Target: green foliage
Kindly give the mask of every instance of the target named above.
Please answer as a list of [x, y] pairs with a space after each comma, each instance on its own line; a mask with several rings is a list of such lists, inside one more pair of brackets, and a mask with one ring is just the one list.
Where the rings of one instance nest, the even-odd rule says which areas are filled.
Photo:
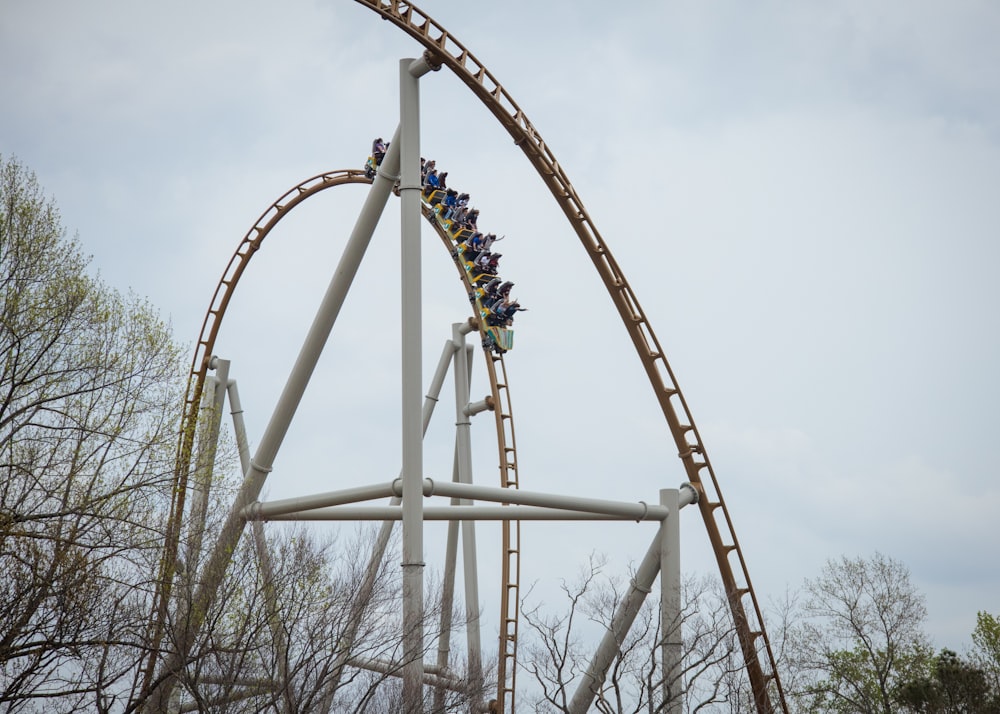
[[845, 557], [828, 562], [819, 576], [806, 582], [802, 624], [797, 628], [792, 644], [799, 683], [792, 693], [809, 712], [836, 712], [864, 714], [891, 714], [894, 710], [892, 693], [899, 682], [909, 680], [929, 663], [931, 652], [921, 628], [926, 614], [922, 596], [910, 582], [908, 570], [899, 562], [877, 553], [869, 559]]
[[86, 273], [88, 262], [76, 241], [66, 238], [55, 203], [44, 196], [35, 176], [16, 160], [0, 158], [0, 570], [9, 586], [0, 589], [0, 703], [40, 698], [85, 709], [83, 698], [110, 686], [145, 648], [139, 638], [148, 614], [149, 574], [161, 541], [162, 514], [172, 468], [183, 371], [169, 329], [145, 301], [114, 291]]
[[977, 615], [977, 623], [972, 635], [972, 639], [974, 647], [973, 658], [990, 679], [995, 690], [1000, 692], [1000, 619], [986, 611], [979, 611]]
[[983, 671], [970, 662], [962, 659], [953, 651], [944, 648], [933, 661], [928, 672], [902, 683], [894, 693], [894, 700], [905, 711], [920, 714], [1000, 714], [1000, 693], [993, 688]]
[[826, 675], [816, 680], [801, 695], [808, 712], [837, 712], [845, 714], [855, 714], [894, 711], [891, 693], [892, 682], [906, 677], [925, 668], [929, 658], [926, 650], [916, 644], [903, 652], [898, 651], [891, 653], [886, 650], [872, 650], [859, 643], [852, 650], [826, 651], [822, 670]]

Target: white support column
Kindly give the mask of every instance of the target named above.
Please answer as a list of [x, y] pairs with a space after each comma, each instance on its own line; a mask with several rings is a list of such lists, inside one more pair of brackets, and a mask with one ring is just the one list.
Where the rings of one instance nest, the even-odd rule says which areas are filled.
[[[273, 564], [261, 521], [252, 521], [251, 530], [265, 588], [265, 601], [268, 612], [267, 618], [278, 655], [278, 680], [281, 687], [283, 712], [289, 713], [297, 710], [296, 704], [293, 699], [291, 689], [287, 686], [289, 678], [287, 656], [288, 645], [285, 631], [278, 617], [278, 606], [275, 596], [276, 589]], [[229, 401], [235, 439], [243, 473], [249, 468], [250, 456], [249, 445], [237, 382], [229, 377], [230, 362], [213, 356], [211, 364], [215, 366], [217, 378], [222, 382], [225, 376], [225, 390]], [[223, 405], [221, 398], [217, 406], [221, 410]]]
[[[472, 593], [472, 602], [478, 603], [478, 579], [476, 571], [474, 531], [474, 523], [454, 520], [448, 523], [443, 584], [442, 589], [437, 665], [440, 671], [448, 671], [453, 621], [452, 615], [457, 564], [457, 545], [460, 522], [463, 529], [463, 545], [466, 561], [463, 569], [466, 586], [466, 614], [468, 639], [470, 680], [478, 686], [481, 682], [481, 654], [478, 624], [478, 610], [475, 618], [470, 617], [470, 567], [475, 578]], [[465, 335], [474, 329], [469, 321], [453, 324], [451, 344], [455, 369], [456, 419], [456, 431], [452, 481], [471, 483], [471, 445], [469, 432], [469, 375], [471, 371], [472, 355], [471, 346], [465, 345]], [[435, 689], [433, 708], [435, 712], [444, 710], [446, 690], [442, 685]], [[472, 566], [468, 564], [470, 538], [465, 530], [467, 525], [472, 525]], [[452, 507], [471, 502], [454, 496], [451, 500]], [[475, 620], [477, 628], [475, 634], [468, 631]]]
[[207, 375], [202, 393], [202, 408], [199, 418], [199, 436], [193, 476], [192, 500], [188, 526], [188, 538], [185, 553], [184, 573], [189, 591], [185, 597], [190, 597], [198, 577], [203, 544], [203, 537], [220, 433], [230, 362], [213, 357], [210, 363], [215, 375]]
[[400, 181], [399, 190], [401, 201], [401, 304], [402, 400], [402, 486], [403, 650], [403, 704], [407, 713], [422, 714], [424, 629], [423, 580], [423, 468], [421, 402], [422, 356], [421, 249], [420, 233], [422, 216], [421, 212], [419, 96], [419, 77], [431, 69], [424, 60], [402, 59], [400, 63]]
[[[439, 629], [437, 667], [441, 671], [447, 671], [450, 657], [451, 636], [454, 594], [457, 565], [457, 550], [459, 526], [459, 521], [449, 521], [447, 533], [444, 573], [442, 587], [440, 625]], [[438, 686], [435, 691], [433, 707], [435, 712], [444, 711], [446, 691], [444, 687]], [[456, 440], [453, 462], [453, 480], [458, 481], [458, 445]], [[456, 497], [450, 500], [453, 506], [460, 502]]]
[[248, 438], [237, 384], [235, 380], [230, 379], [227, 384], [227, 393], [229, 401], [234, 433], [241, 465], [241, 472], [246, 473], [251, 459]]
[[[470, 376], [472, 357], [471, 346], [465, 345], [465, 335], [469, 330], [467, 323], [453, 324], [453, 338], [456, 348], [454, 355], [458, 470], [458, 481], [463, 484], [472, 485], [471, 421], [467, 411], [471, 393]], [[461, 522], [463, 554], [463, 571], [465, 586], [465, 605], [469, 674], [470, 683], [475, 690], [480, 690], [482, 683], [481, 645], [479, 623], [478, 571], [475, 521], [467, 520]], [[471, 500], [461, 499], [458, 505], [473, 505]]]
[[662, 489], [660, 493], [660, 504], [668, 508], [671, 515], [664, 522], [660, 532], [662, 540], [660, 549], [661, 617], [661, 646], [663, 713], [668, 714], [681, 714], [683, 710], [682, 652], [680, 570], [680, 525], [679, 521], [680, 493], [679, 489]]
[[[395, 522], [386, 520], [382, 525], [375, 541], [363, 579], [355, 596], [355, 602], [350, 611], [348, 623], [344, 631], [345, 654], [335, 662], [333, 673], [316, 710], [321, 712], [330, 711], [335, 693], [339, 687], [343, 674], [344, 665], [352, 652], [352, 647], [364, 613], [364, 607], [369, 601], [375, 586], [379, 570], [386, 552]], [[422, 414], [422, 434], [426, 432], [438, 401], [450, 364], [454, 346], [451, 340], [446, 340], [435, 372], [425, 396]], [[390, 507], [400, 506], [401, 497], [395, 495], [391, 498]]]

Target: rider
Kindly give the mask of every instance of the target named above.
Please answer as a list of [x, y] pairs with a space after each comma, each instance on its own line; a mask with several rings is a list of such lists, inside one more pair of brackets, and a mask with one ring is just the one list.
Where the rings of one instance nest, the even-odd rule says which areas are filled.
[[376, 165], [380, 165], [383, 159], [388, 147], [383, 141], [381, 137], [374, 139], [372, 146], [372, 155]]

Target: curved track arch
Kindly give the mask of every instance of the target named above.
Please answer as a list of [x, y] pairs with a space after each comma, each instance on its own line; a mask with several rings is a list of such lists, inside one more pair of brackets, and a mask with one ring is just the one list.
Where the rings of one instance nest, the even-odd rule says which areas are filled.
[[[654, 390], [690, 482], [702, 493], [698, 505], [706, 526], [732, 610], [758, 713], [769, 714], [775, 709], [770, 696], [776, 693], [779, 709], [787, 714], [788, 710], [758, 602], [750, 580], [748, 568], [735, 533], [733, 522], [694, 420], [663, 351], [635, 295], [576, 192], [551, 150], [516, 102], [482, 63], [442, 26], [410, 2], [402, 0], [355, 0], [406, 32], [424, 46], [430, 63], [447, 67], [473, 92], [514, 139], [559, 204], [594, 264], [626, 328]], [[500, 707], [503, 711], [505, 683], [500, 671]], [[763, 644], [764, 663], [758, 655], [758, 639]], [[737, 569], [729, 558], [736, 553]], [[501, 656], [501, 668], [508, 657]]]
[[[143, 688], [149, 688], [158, 648], [164, 632], [178, 550], [201, 400], [221, 324], [240, 278], [268, 234], [291, 210], [310, 197], [329, 188], [352, 184], [372, 184], [363, 171], [347, 169], [328, 172], [314, 176], [291, 188], [268, 207], [242, 239], [230, 259], [217, 285], [201, 327], [188, 378], [176, 457], [168, 525], [155, 604], [154, 642]], [[518, 478], [513, 416], [505, 363], [502, 354], [485, 351], [497, 439], [501, 487], [518, 488]], [[501, 625], [503, 638], [516, 647], [517, 611], [520, 571], [520, 524], [504, 521], [503, 528], [502, 597], [505, 609]], [[452, 251], [453, 241], [447, 233], [432, 217], [433, 211], [424, 203], [422, 210], [448, 251]], [[516, 671], [512, 665], [510, 682], [503, 676], [500, 685], [501, 696], [513, 693]], [[515, 663], [516, 649], [506, 648], [501, 652], [500, 670], [508, 659], [511, 665]], [[466, 272], [456, 260], [456, 266], [467, 295], [473, 288]], [[486, 337], [479, 323], [480, 337]]]
[[212, 353], [224, 315], [239, 280], [267, 233], [293, 208], [311, 195], [334, 186], [356, 183], [370, 183], [363, 171], [341, 170], [317, 175], [295, 186], [280, 197], [262, 214], [240, 242], [217, 285], [202, 325], [186, 387], [184, 404], [175, 463], [164, 548], [159, 570], [154, 605], [152, 644], [142, 689], [146, 693], [151, 687], [160, 645], [164, 634], [176, 565], [199, 410]]

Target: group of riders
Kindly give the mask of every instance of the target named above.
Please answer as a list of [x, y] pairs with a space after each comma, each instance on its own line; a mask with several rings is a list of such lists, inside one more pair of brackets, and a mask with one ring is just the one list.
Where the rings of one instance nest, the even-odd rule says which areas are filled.
[[[468, 193], [461, 193], [447, 186], [447, 172], [438, 172], [435, 161], [421, 158], [421, 180], [423, 201], [432, 207], [431, 221], [436, 218], [457, 243], [452, 253], [455, 258], [464, 262], [474, 287], [469, 299], [481, 307], [480, 311], [488, 326], [504, 328], [510, 327], [517, 312], [525, 310], [510, 294], [514, 282], [502, 280], [497, 274], [501, 254], [491, 251], [494, 244], [506, 237], [482, 232], [477, 227], [479, 210], [469, 205], [470, 197]], [[371, 157], [366, 166], [366, 173], [372, 179], [389, 146], [380, 138], [373, 140]]]

